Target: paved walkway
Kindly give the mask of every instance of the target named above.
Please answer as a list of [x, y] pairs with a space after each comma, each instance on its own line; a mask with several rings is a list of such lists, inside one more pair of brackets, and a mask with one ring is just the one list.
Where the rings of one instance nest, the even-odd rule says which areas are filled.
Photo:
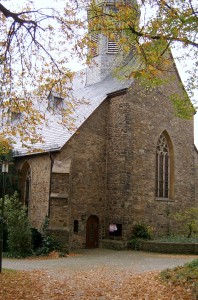
[[50, 259], [15, 259], [3, 258], [3, 268], [19, 270], [50, 270], [57, 271], [62, 269], [70, 271], [84, 271], [93, 269], [99, 267], [106, 267], [113, 270], [127, 270], [131, 272], [138, 273], [148, 271], [159, 271], [168, 268], [172, 268], [181, 265], [194, 259], [198, 257], [198, 256], [188, 255], [177, 255], [163, 254], [132, 251], [118, 251], [103, 249], [97, 249], [89, 250], [85, 249], [79, 251], [74, 254], [64, 258]]

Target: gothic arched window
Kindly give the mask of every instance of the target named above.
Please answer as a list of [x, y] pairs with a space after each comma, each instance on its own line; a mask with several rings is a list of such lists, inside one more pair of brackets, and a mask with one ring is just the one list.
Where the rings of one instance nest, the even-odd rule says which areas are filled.
[[171, 194], [173, 194], [173, 181], [173, 170], [171, 173], [171, 169], [173, 166], [173, 152], [171, 155], [172, 147], [170, 149], [168, 141], [165, 135], [166, 134], [161, 134], [158, 140], [156, 150], [156, 197], [163, 198], [170, 198]]
[[27, 211], [28, 211], [30, 199], [31, 185], [31, 170], [30, 167], [27, 171], [27, 173], [25, 181], [25, 205], [27, 209]]

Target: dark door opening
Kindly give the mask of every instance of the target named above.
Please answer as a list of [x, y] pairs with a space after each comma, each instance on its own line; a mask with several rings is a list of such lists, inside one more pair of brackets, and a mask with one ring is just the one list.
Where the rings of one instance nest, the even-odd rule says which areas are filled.
[[86, 248], [97, 248], [99, 245], [99, 220], [97, 216], [92, 215], [87, 219], [86, 228]]

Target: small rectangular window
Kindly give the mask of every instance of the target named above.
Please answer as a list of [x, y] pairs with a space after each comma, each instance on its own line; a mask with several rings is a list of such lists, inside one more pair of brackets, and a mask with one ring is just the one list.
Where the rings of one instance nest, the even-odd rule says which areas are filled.
[[109, 236], [122, 236], [122, 224], [109, 224]]
[[63, 102], [64, 100], [62, 96], [58, 93], [54, 92], [50, 92], [47, 98], [48, 100], [48, 107], [49, 109], [53, 109], [62, 108], [63, 106]]
[[74, 228], [73, 226], [74, 233], [78, 233], [79, 227], [79, 221], [78, 220], [74, 220]]

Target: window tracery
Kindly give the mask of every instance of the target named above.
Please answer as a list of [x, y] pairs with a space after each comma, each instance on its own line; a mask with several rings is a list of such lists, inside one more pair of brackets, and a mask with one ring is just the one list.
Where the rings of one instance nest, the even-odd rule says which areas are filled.
[[166, 138], [163, 134], [161, 134], [158, 140], [156, 150], [156, 197], [164, 198], [168, 198], [169, 196], [169, 188], [170, 184], [169, 180], [170, 176], [169, 177], [170, 171], [170, 162], [169, 149], [168, 144]]

